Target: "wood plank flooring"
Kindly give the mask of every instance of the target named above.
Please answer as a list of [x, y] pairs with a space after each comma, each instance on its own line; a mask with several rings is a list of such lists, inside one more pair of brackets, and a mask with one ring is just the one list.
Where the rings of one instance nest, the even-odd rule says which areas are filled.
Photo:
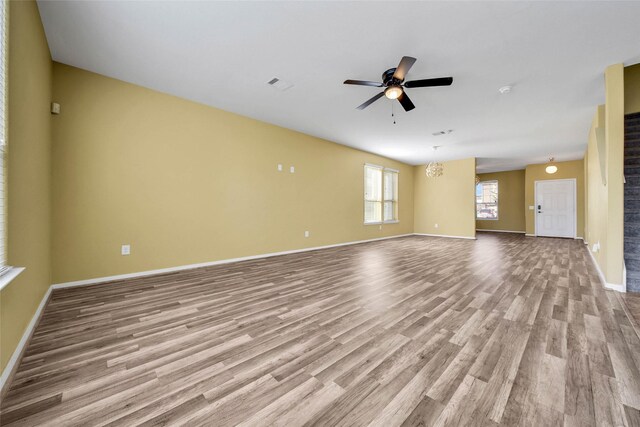
[[179, 272], [113, 283], [55, 291], [2, 404], [1, 424], [15, 426], [244, 425], [299, 425], [382, 426], [419, 425], [640, 426], [640, 342], [615, 293], [603, 289], [582, 241], [481, 233], [476, 241], [414, 236]]

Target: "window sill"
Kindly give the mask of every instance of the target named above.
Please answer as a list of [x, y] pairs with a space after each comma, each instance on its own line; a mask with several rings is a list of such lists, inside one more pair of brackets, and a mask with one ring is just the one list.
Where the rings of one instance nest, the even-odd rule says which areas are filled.
[[476, 218], [477, 221], [497, 221], [500, 219], [498, 218]]
[[0, 277], [0, 290], [4, 289], [5, 287], [23, 271], [26, 269], [23, 267], [13, 267], [1, 276]]
[[384, 221], [384, 224], [394, 224], [399, 223], [399, 220], [393, 220], [389, 221]]
[[384, 223], [382, 222], [365, 222], [362, 224], [367, 225], [381, 225]]

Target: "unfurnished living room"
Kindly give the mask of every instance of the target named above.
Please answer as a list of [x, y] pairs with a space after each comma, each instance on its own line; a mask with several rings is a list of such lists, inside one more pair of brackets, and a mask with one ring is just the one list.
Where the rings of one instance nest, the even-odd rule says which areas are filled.
[[0, 0], [0, 426], [289, 426], [640, 426], [640, 2], [439, 1], [178, 1]]

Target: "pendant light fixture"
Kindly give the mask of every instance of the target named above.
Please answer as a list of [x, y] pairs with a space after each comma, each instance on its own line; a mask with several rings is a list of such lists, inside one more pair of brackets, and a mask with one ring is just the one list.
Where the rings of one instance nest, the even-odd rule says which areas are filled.
[[[426, 176], [430, 178], [435, 178], [439, 177], [443, 175], [443, 167], [442, 163], [436, 161], [432, 162], [431, 162], [426, 166], [425, 171]], [[438, 146], [433, 146], [432, 148], [435, 152], [440, 147]]]
[[553, 174], [557, 172], [558, 168], [557, 166], [553, 164], [555, 158], [551, 157], [549, 159], [549, 164], [546, 166], [545, 171], [548, 174]]

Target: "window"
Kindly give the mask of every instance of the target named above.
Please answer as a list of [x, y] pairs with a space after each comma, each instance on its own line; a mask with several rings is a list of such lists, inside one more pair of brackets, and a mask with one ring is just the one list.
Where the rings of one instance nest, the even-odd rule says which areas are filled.
[[364, 224], [375, 224], [385, 222], [398, 222], [398, 171], [391, 169], [386, 169], [381, 166], [367, 164], [364, 168]]
[[5, 196], [6, 192], [5, 177], [6, 119], [6, 77], [7, 73], [6, 68], [6, 63], [7, 47], [6, 43], [7, 35], [6, 27], [7, 21], [7, 1], [0, 0], [0, 92], [0, 276], [8, 270], [6, 259], [6, 234], [5, 225], [6, 213]]
[[24, 270], [24, 268], [13, 268], [7, 265], [6, 236], [6, 168], [5, 162], [6, 158], [7, 136], [7, 95], [6, 91], [7, 85], [7, 53], [8, 55], [7, 37], [8, 1], [4, 0], [0, 0], [0, 290], [2, 289]]
[[476, 185], [476, 219], [481, 220], [498, 220], [498, 181], [484, 181], [486, 182], [481, 182]]
[[383, 173], [384, 181], [384, 201], [383, 218], [384, 222], [397, 221], [397, 192], [398, 172], [394, 170], [385, 169]]

